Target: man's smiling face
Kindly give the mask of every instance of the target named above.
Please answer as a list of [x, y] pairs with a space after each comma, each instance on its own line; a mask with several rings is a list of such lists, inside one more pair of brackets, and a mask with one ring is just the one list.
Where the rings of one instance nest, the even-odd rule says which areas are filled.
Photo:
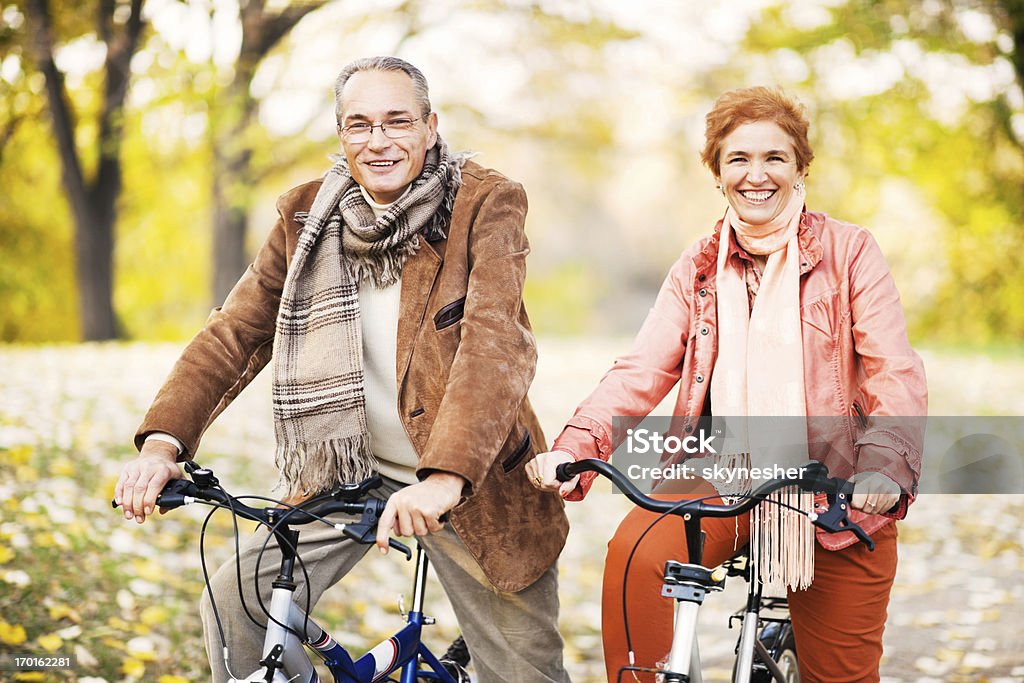
[[[346, 82], [341, 94], [342, 118], [339, 122], [339, 139], [353, 179], [363, 187], [376, 202], [386, 204], [397, 200], [422, 171], [426, 153], [437, 141], [437, 114], [420, 111], [412, 80], [405, 72], [369, 70], [355, 73]], [[388, 138], [380, 127], [374, 127], [370, 132], [369, 139], [361, 142], [352, 142], [346, 139], [344, 128], [355, 123], [363, 123], [373, 125], [402, 119], [414, 121], [411, 132], [398, 139]]]

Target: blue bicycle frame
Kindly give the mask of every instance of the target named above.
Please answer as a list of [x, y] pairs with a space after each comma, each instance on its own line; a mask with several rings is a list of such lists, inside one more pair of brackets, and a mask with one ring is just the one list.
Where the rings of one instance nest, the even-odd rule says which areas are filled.
[[[268, 665], [274, 667], [273, 682], [299, 681], [306, 683], [319, 683], [320, 679], [308, 658], [296, 633], [306, 633], [306, 643], [324, 662], [336, 683], [371, 683], [382, 680], [401, 669], [401, 683], [414, 683], [433, 680], [443, 683], [459, 683], [421, 641], [421, 628], [434, 622], [423, 614], [422, 607], [429, 561], [422, 548], [416, 547], [416, 570], [412, 610], [406, 614], [407, 625], [388, 639], [379, 643], [356, 660], [293, 601], [294, 585], [282, 580], [290, 577], [291, 566], [286, 552], [282, 562], [282, 574], [275, 582], [261, 668], [240, 681], [264, 681]], [[421, 660], [429, 668], [418, 669]], [[291, 629], [284, 629], [282, 623], [287, 623]]]
[[[267, 525], [281, 550], [281, 569], [273, 584], [266, 634], [260, 667], [243, 679], [231, 678], [232, 682], [260, 681], [276, 683], [319, 683], [320, 679], [304, 648], [305, 644], [321, 657], [337, 683], [374, 683], [401, 669], [401, 683], [416, 683], [421, 680], [461, 683], [420, 640], [422, 627], [433, 623], [433, 619], [422, 614], [429, 560], [422, 548], [417, 547], [412, 611], [408, 612], [406, 626], [390, 638], [378, 644], [354, 662], [348, 652], [306, 614], [293, 600], [297, 586], [293, 576], [299, 532], [290, 528], [290, 524], [303, 524], [323, 519], [323, 515], [340, 512], [362, 516], [359, 522], [335, 525], [345, 536], [369, 545], [375, 540], [376, 524], [385, 506], [384, 501], [364, 496], [382, 483], [376, 475], [357, 484], [345, 485], [319, 498], [319, 505], [309, 509], [253, 508], [224, 492], [212, 471], [189, 462], [185, 468], [194, 480], [170, 480], [157, 499], [157, 506], [171, 509], [196, 502], [204, 502], [231, 509], [235, 515]], [[411, 559], [411, 550], [393, 538], [388, 543]], [[417, 669], [421, 660], [428, 669]], [[223, 652], [227, 666], [227, 648]], [[460, 679], [464, 672], [457, 668]]]

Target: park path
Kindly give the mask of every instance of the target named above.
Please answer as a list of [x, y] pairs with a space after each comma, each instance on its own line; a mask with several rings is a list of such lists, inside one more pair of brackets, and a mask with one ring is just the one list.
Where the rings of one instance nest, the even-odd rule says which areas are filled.
[[[1024, 681], [1024, 495], [935, 495], [921, 497], [900, 529], [901, 561], [890, 607], [882, 669], [884, 683], [988, 682]], [[146, 406], [179, 351], [174, 345], [114, 344], [53, 347], [0, 347], [0, 448], [26, 444], [73, 454], [78, 468], [90, 467], [112, 482], [121, 460], [131, 456], [130, 438]], [[604, 681], [600, 639], [600, 582], [605, 545], [630, 503], [599, 484], [585, 501], [567, 506], [573, 529], [560, 563], [561, 620], [569, 669], [577, 683]], [[1024, 414], [1024, 360], [925, 352], [934, 415]], [[222, 481], [236, 482], [235, 489], [264, 486], [274, 479], [270, 457], [273, 442], [268, 377], [261, 377], [221, 417], [204, 440], [204, 462], [215, 466]], [[530, 396], [550, 439], [627, 342], [620, 340], [541, 340], [538, 373]], [[408, 569], [399, 563], [371, 552], [365, 570], [324, 599], [322, 612], [339, 616], [341, 641], [356, 641], [394, 627], [398, 593], [408, 588]], [[703, 612], [702, 648], [712, 681], [725, 681], [736, 634], [725, 629], [728, 615], [742, 604], [744, 586], [737, 578], [723, 594], [710, 597]], [[151, 532], [122, 523], [109, 535], [110, 548], [130, 554], [143, 547], [153, 550]], [[430, 606], [443, 623], [430, 636], [439, 643], [453, 634], [452, 619], [435, 582]], [[181, 562], [194, 563], [191, 533], [183, 534], [183, 546], [164, 549]], [[16, 496], [28, 496], [15, 481], [4, 485]], [[176, 627], [196, 631], [199, 620]]]

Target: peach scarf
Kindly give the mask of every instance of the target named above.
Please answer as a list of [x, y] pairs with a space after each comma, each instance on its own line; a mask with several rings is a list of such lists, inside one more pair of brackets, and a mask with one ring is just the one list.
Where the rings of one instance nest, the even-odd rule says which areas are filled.
[[[803, 192], [795, 192], [776, 219], [762, 225], [752, 225], [741, 220], [732, 207], [728, 208], [721, 230], [717, 270], [718, 355], [712, 375], [711, 390], [712, 415], [728, 418], [755, 417], [749, 434], [741, 434], [738, 464], [746, 461], [753, 467], [802, 465], [808, 459], [804, 421], [790, 419], [806, 416], [799, 293], [800, 259], [797, 234], [804, 201]], [[759, 557], [758, 572], [764, 583], [798, 589], [808, 586], [813, 576], [813, 526], [803, 517], [775, 504], [758, 505], [751, 517], [751, 542]], [[727, 260], [733, 237], [748, 253], [768, 256], [752, 311], [749, 305], [744, 265]], [[778, 500], [805, 509], [814, 509], [811, 495], [784, 490], [772, 495]], [[773, 424], [762, 417], [790, 417]], [[750, 481], [752, 487], [764, 482]]]

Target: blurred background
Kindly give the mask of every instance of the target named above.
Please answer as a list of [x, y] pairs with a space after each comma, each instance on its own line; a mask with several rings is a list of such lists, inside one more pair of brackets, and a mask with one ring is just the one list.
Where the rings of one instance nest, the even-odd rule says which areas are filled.
[[[278, 194], [325, 171], [335, 151], [332, 80], [355, 57], [395, 53], [425, 71], [442, 134], [453, 148], [479, 151], [478, 161], [524, 183], [530, 199], [527, 304], [540, 341], [541, 361], [532, 396], [551, 437], [638, 328], [667, 270], [685, 247], [712, 229], [726, 205], [699, 159], [705, 113], [723, 90], [754, 84], [780, 85], [807, 105], [815, 154], [808, 180], [808, 207], [869, 228], [883, 247], [901, 292], [913, 342], [926, 360], [934, 415], [1024, 415], [1024, 221], [1024, 3], [1020, 0], [734, 0], [726, 4], [643, 0], [409, 0], [294, 2], [263, 0], [0, 0], [0, 625], [0, 652], [75, 653], [80, 664], [65, 674], [0, 673], [0, 680], [181, 681], [206, 679], [195, 601], [202, 587], [196, 543], [201, 515], [184, 513], [137, 529], [111, 514], [107, 501], [140, 417], [182, 344], [222, 300], [273, 225]], [[1024, 681], [1024, 496], [942, 496], [919, 501], [907, 522], [883, 669], [884, 681]], [[574, 681], [601, 681], [599, 590], [603, 545], [627, 508], [621, 499], [601, 489], [570, 509], [574, 528], [562, 564], [564, 629]], [[267, 492], [273, 480], [268, 385], [263, 378], [212, 427], [201, 456], [237, 491]], [[407, 568], [375, 558], [356, 588], [323, 603], [325, 620], [357, 649], [397, 627], [395, 593], [408, 587]], [[734, 633], [711, 645], [712, 680], [725, 680]], [[228, 557], [229, 519], [211, 531], [212, 563]], [[455, 631], [450, 616], [437, 631], [438, 645]]]
[[705, 113], [726, 88], [778, 83], [807, 104], [815, 153], [808, 183], [808, 206], [873, 230], [893, 265], [916, 341], [937, 344], [1016, 346], [1024, 331], [1024, 284], [1014, 256], [1024, 245], [1024, 3], [1005, 1], [811, 0], [779, 4], [757, 0], [711, 3], [544, 0], [459, 0], [351, 2], [100, 0], [69, 3], [25, 0], [0, 3], [0, 335], [6, 342], [181, 339], [192, 332], [234, 283], [274, 222], [274, 197], [325, 170], [335, 150], [332, 84], [341, 66], [359, 56], [397, 53], [427, 73], [442, 132], [453, 148], [480, 151], [479, 161], [525, 183], [531, 202], [528, 229], [533, 245], [527, 302], [540, 335], [630, 334], [635, 330], [667, 268], [686, 245], [710, 231], [725, 205], [698, 159]]

